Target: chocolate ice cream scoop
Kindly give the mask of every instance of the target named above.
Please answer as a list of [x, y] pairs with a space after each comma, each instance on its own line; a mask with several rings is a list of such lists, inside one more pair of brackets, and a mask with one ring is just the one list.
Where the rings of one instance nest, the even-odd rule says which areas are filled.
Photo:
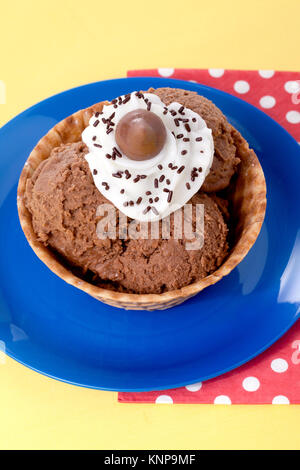
[[153, 112], [141, 109], [136, 109], [123, 116], [116, 127], [116, 141], [121, 151], [129, 158], [133, 160], [147, 160], [157, 155], [162, 149], [166, 140], [166, 129], [161, 119]]
[[[220, 211], [214, 201], [208, 196], [202, 193], [194, 195], [190, 201], [194, 207], [198, 204], [204, 204], [204, 243], [202, 249], [186, 249], [187, 238], [177, 239], [174, 229], [173, 214], [171, 218], [170, 238], [166, 239], [161, 236], [157, 239], [137, 239], [125, 238], [99, 239], [97, 235], [97, 226], [99, 219], [97, 212], [98, 206], [110, 203], [97, 189], [85, 158], [88, 150], [82, 142], [59, 146], [52, 151], [50, 156], [41, 164], [27, 183], [26, 198], [26, 205], [32, 216], [32, 224], [39, 241], [50, 247], [64, 258], [68, 265], [77, 266], [83, 275], [93, 277], [96, 283], [104, 283], [105, 287], [115, 290], [137, 293], [159, 293], [180, 288], [204, 277], [214, 271], [222, 263], [228, 252], [227, 237], [227, 226]], [[193, 228], [196, 223], [196, 213], [193, 213]]]

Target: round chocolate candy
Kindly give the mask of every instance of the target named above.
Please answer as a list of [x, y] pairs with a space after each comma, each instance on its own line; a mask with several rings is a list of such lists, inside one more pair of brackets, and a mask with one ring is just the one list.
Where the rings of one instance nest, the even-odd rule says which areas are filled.
[[162, 149], [166, 140], [166, 130], [164, 124], [160, 118], [153, 112], [141, 109], [137, 109], [130, 112], [123, 116], [116, 128], [116, 141], [121, 151], [130, 159], [140, 161], [152, 158], [158, 154]]

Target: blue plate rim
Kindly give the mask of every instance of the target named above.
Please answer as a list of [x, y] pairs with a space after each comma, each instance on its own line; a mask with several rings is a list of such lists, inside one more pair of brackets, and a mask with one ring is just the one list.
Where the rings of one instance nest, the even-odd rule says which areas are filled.
[[243, 366], [263, 353], [284, 336], [295, 324], [300, 318], [300, 311], [292, 322], [288, 325], [286, 329], [282, 332], [273, 340], [272, 340], [265, 346], [252, 355], [245, 360], [241, 361], [230, 367], [223, 370], [216, 374], [214, 373], [203, 378], [199, 379], [192, 379], [188, 382], [185, 381], [162, 386], [164, 387], [137, 387], [133, 389], [131, 388], [122, 388], [99, 386], [88, 385], [72, 380], [65, 379], [38, 369], [14, 356], [12, 353], [6, 352], [8, 356], [20, 364], [37, 373], [54, 380], [71, 385], [89, 389], [125, 393], [135, 393], [155, 391], [161, 391], [170, 390], [188, 385], [207, 381], [224, 375]]
[[[160, 387], [151, 387], [150, 389], [146, 387], [134, 388], [119, 388], [98, 386], [88, 385], [72, 380], [65, 379], [38, 369], [23, 361], [10, 352], [8, 350], [6, 354], [13, 359], [32, 370], [50, 378], [74, 385], [93, 389], [111, 391], [136, 392], [140, 392], [152, 390], [157, 391], [180, 387], [187, 385], [187, 381], [174, 383]], [[57, 93], [45, 99], [41, 100], [23, 111], [11, 119], [0, 128], [0, 134], [20, 119], [21, 119], [28, 113], [35, 110], [40, 104], [54, 100], [58, 96], [65, 93], [76, 91], [80, 89], [99, 84], [104, 84], [113, 82], [134, 81], [138, 81], [142, 78], [152, 79], [157, 83], [165, 83], [165, 78], [147, 76], [147, 77], [126, 77], [93, 82], [86, 84], [77, 86]], [[243, 103], [252, 108], [266, 119], [272, 121], [272, 124], [281, 129], [285, 133], [287, 138], [292, 140], [295, 145], [299, 148], [299, 144], [288, 131], [272, 118], [255, 106], [231, 94], [209, 86], [203, 85], [200, 83], [192, 83], [184, 80], [172, 79], [168, 79], [176, 87], [182, 87], [188, 83], [190, 87], [211, 90], [216, 94], [220, 96], [227, 95], [232, 100]], [[247, 363], [259, 355], [266, 350], [281, 338], [296, 322], [300, 317], [300, 312], [298, 312], [284, 330], [252, 355], [247, 357], [245, 360], [240, 361], [216, 374], [208, 375], [200, 380], [205, 381], [217, 377], [233, 370]], [[197, 379], [192, 379], [196, 382], [200, 381]]]

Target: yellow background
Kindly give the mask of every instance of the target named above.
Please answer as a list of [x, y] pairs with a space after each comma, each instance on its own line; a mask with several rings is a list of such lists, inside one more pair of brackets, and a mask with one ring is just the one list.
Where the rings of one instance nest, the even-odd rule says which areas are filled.
[[[182, 67], [300, 70], [300, 0], [226, 0], [203, 1], [153, 0], [148, 2], [124, 0], [50, 0], [4, 0], [0, 6], [0, 80], [5, 82], [7, 89], [7, 104], [0, 104], [0, 125], [30, 105], [55, 93], [71, 87], [98, 80], [124, 76], [129, 68]], [[174, 449], [265, 448], [300, 448], [299, 426], [300, 406], [278, 406], [134, 405], [117, 404], [117, 394], [79, 388], [57, 382], [37, 374], [7, 358], [6, 363], [0, 366], [0, 448], [97, 448], [101, 449], [166, 448]]]

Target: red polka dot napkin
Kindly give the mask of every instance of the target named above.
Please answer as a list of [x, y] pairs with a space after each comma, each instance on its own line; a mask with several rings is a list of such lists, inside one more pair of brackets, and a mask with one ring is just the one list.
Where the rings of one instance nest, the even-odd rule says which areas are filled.
[[[118, 400], [123, 403], [179, 403], [214, 404], [300, 404], [300, 319], [280, 340], [265, 352], [245, 365], [238, 368], [217, 378], [201, 383], [195, 383], [176, 389], [152, 392], [130, 393], [119, 393]], [[128, 76], [144, 76], [167, 77], [192, 81], [217, 88], [244, 99], [264, 111], [284, 127], [300, 144], [300, 72], [276, 72], [268, 70], [254, 71], [238, 71], [218, 69], [201, 70], [195, 69], [161, 69], [129, 71]]]
[[268, 114], [287, 130], [299, 143], [300, 139], [300, 72], [276, 72], [268, 70], [252, 71], [241, 71], [217, 69], [200, 70], [198, 69], [161, 69], [131, 71], [127, 72], [129, 77], [138, 76], [166, 77], [191, 81], [214, 87], [229, 93], [243, 99], [256, 106]]

